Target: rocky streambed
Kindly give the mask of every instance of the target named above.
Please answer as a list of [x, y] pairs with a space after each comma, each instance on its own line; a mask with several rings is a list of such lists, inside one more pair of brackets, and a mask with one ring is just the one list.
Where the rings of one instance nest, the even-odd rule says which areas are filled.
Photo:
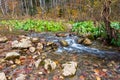
[[[7, 35], [5, 34], [0, 36], [0, 79], [3, 80], [120, 80], [120, 64], [119, 59], [120, 61], [120, 55], [118, 51], [113, 51], [113, 49], [110, 50], [105, 48], [103, 45], [100, 49], [95, 48], [95, 46], [91, 46], [91, 45], [95, 45], [94, 42], [87, 38], [82, 38], [77, 36], [70, 33], [52, 33], [48, 32], [40, 33], [30, 32], [32, 33], [22, 34], [23, 35], [19, 34], [16, 35], [15, 33]], [[102, 44], [98, 45], [101, 46], [101, 45]]]

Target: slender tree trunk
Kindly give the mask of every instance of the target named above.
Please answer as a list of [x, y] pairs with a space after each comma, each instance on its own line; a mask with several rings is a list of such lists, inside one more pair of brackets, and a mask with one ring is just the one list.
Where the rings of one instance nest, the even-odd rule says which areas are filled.
[[3, 15], [5, 15], [4, 8], [3, 10], [2, 4], [2, 0], [0, 0], [0, 8], [2, 12]]
[[110, 19], [110, 15], [111, 11], [110, 7], [111, 1], [109, 0], [108, 1], [106, 0], [104, 4], [104, 8], [102, 14], [103, 16], [103, 20], [105, 24], [107, 36], [107, 41], [110, 43], [113, 38], [115, 39], [116, 38], [115, 31], [115, 30], [111, 28], [110, 23], [111, 25]]

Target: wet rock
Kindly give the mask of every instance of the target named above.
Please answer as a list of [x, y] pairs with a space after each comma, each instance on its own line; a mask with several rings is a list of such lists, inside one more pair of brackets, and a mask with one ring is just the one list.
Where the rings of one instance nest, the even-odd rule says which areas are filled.
[[82, 43], [82, 44], [87, 45], [91, 45], [92, 43], [93, 42], [89, 39], [87, 38], [85, 38], [83, 42]]
[[41, 38], [40, 41], [43, 45], [46, 45], [46, 39], [45, 38]]
[[46, 47], [47, 45], [46, 50], [54, 49], [55, 51], [58, 47], [58, 45], [56, 43], [52, 42], [47, 42]]
[[33, 38], [30, 40], [34, 43], [39, 42], [39, 38], [35, 37], [36, 38]]
[[68, 46], [68, 42], [64, 40], [61, 40], [60, 43], [63, 47], [67, 47]]
[[88, 38], [92, 40], [94, 40], [94, 38], [93, 34], [88, 33], [86, 34], [82, 37]]
[[46, 59], [45, 58], [44, 63], [45, 61], [44, 68], [49, 71], [50, 70], [54, 70], [56, 67], [57, 66], [55, 62], [50, 59]]
[[11, 59], [15, 59], [20, 57], [20, 54], [17, 52], [7, 52], [6, 54], [6, 58], [7, 60]]
[[21, 74], [18, 75], [20, 76], [15, 79], [18, 80], [25, 80], [26, 76], [27, 75]]
[[59, 45], [55, 43], [53, 43], [51, 47], [52, 47], [53, 51], [54, 50], [58, 49]]
[[22, 39], [23, 38], [27, 38], [27, 36], [23, 35], [18, 35], [18, 38]]
[[0, 43], [5, 42], [9, 39], [8, 38], [4, 36], [5, 37], [0, 37]]
[[38, 50], [42, 50], [43, 48], [43, 44], [42, 43], [38, 43], [37, 46], [37, 47]]
[[68, 35], [64, 33], [56, 33], [56, 36], [59, 37], [66, 37]]
[[36, 49], [35, 48], [35, 47], [31, 47], [30, 46], [29, 51], [33, 53], [33, 51], [34, 53]]
[[40, 64], [41, 60], [42, 59], [39, 59], [34, 63], [36, 68], [38, 68]]
[[84, 38], [79, 38], [77, 41], [77, 43], [81, 44], [83, 42]]
[[12, 42], [12, 48], [28, 48], [32, 46], [32, 44], [30, 40], [28, 39], [21, 39], [20, 41], [16, 40]]
[[77, 66], [77, 62], [74, 62], [72, 61], [64, 64], [62, 64], [63, 70], [62, 69], [63, 73], [62, 72], [63, 76], [70, 76], [75, 75]]
[[45, 45], [49, 46], [53, 46], [51, 45], [55, 42], [46, 42], [48, 43]]
[[7, 80], [4, 72], [1, 72], [0, 75], [0, 80]]

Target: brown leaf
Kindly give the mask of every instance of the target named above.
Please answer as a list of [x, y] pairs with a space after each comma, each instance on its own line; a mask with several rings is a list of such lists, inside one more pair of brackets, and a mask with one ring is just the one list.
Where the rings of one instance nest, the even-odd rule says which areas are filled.
[[97, 69], [92, 70], [96, 73], [94, 74], [99, 74], [101, 72], [99, 71], [101, 70]]
[[85, 80], [85, 78], [82, 74], [79, 78], [81, 79], [79, 80]]
[[2, 68], [4, 67], [0, 65], [0, 70], [4, 69]]

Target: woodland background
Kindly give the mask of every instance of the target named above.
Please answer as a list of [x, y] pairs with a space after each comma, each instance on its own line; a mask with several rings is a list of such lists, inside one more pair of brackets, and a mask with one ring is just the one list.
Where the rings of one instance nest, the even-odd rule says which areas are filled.
[[[101, 20], [101, 15], [103, 7], [104, 1], [106, 0], [0, 0], [0, 19], [21, 19], [25, 18], [30, 17], [41, 19], [63, 19], [75, 21], [79, 21], [90, 20], [97, 21]], [[110, 20], [113, 21], [120, 21], [120, 0], [112, 0], [111, 9], [111, 15]]]

